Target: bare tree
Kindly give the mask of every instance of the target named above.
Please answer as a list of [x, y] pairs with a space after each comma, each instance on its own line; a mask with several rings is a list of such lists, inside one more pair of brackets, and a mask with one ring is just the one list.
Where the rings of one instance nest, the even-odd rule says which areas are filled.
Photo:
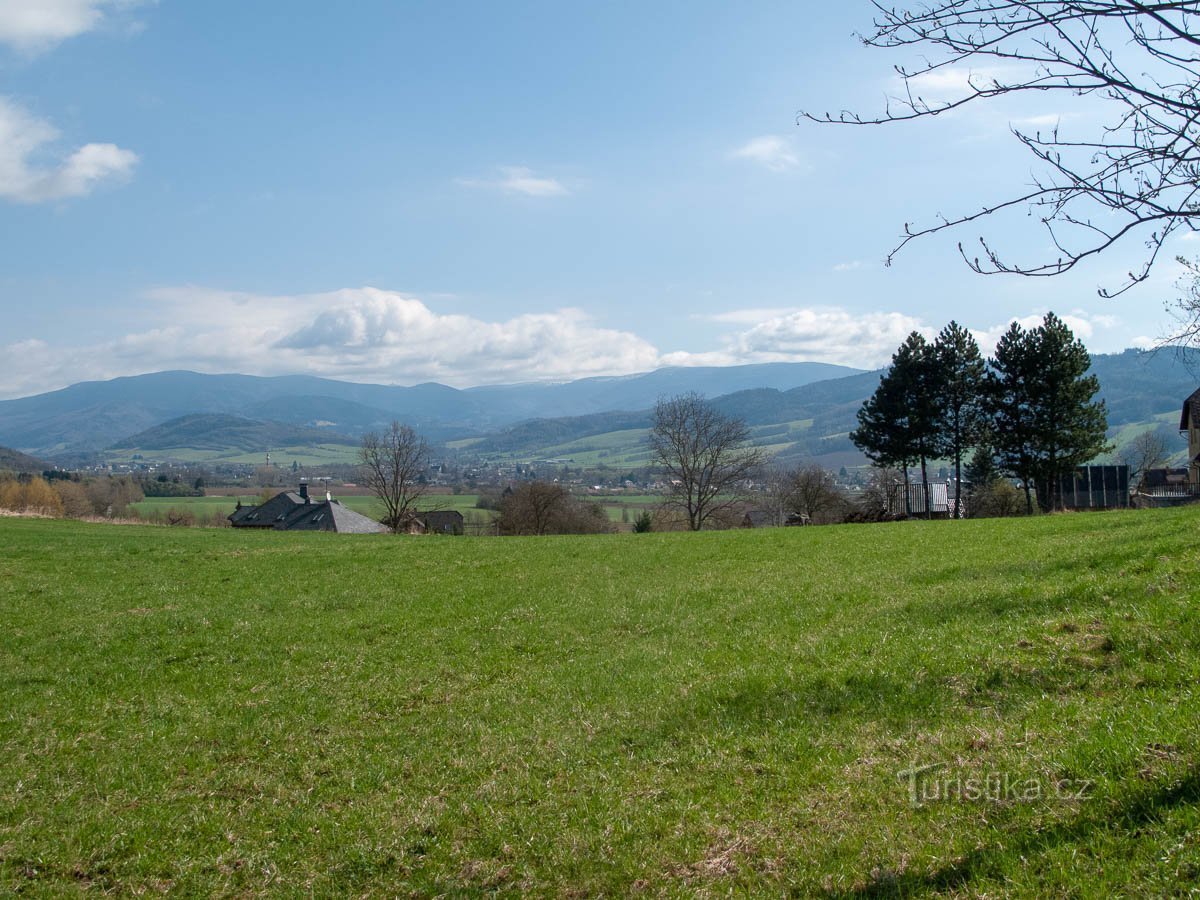
[[[1142, 263], [1117, 290], [1101, 289], [1101, 296], [1114, 296], [1147, 277], [1166, 239], [1176, 230], [1200, 228], [1200, 4], [1193, 0], [940, 0], [892, 8], [874, 2], [877, 13], [872, 32], [860, 38], [869, 47], [916, 50], [922, 61], [914, 67], [897, 66], [905, 91], [879, 115], [801, 113], [801, 117], [824, 122], [870, 125], [926, 118], [971, 104], [1016, 95], [1101, 99], [1108, 121], [1079, 135], [1065, 135], [1057, 124], [1045, 131], [1012, 128], [1014, 136], [1041, 164], [1031, 186], [1006, 199], [920, 227], [905, 225], [904, 236], [887, 260], [915, 238], [977, 221], [1004, 211], [1030, 209], [1046, 228], [1054, 250], [1044, 258], [1020, 262], [1004, 256], [983, 236], [978, 251], [959, 250], [969, 267], [981, 274], [1057, 275], [1128, 237], [1140, 235], [1148, 248]], [[926, 100], [922, 84], [962, 72], [973, 67], [958, 95], [944, 100]]]
[[788, 507], [790, 511], [812, 521], [840, 505], [843, 499], [841, 493], [836, 486], [833, 474], [819, 465], [811, 464], [800, 468], [791, 473], [790, 480], [791, 487], [788, 497]]
[[1118, 455], [1118, 461], [1129, 466], [1129, 480], [1131, 485], [1139, 482], [1148, 470], [1165, 466], [1173, 454], [1164, 428], [1160, 427], [1143, 432], [1122, 448]]
[[697, 393], [687, 393], [657, 401], [649, 437], [649, 446], [672, 487], [667, 503], [686, 515], [689, 530], [697, 531], [737, 504], [747, 482], [764, 462], [766, 455], [761, 449], [748, 446], [749, 430], [742, 420], [724, 415]]
[[614, 528], [601, 505], [574, 498], [562, 485], [541, 481], [525, 482], [506, 492], [500, 502], [498, 529], [500, 535], [588, 534], [612, 532]]
[[859, 506], [868, 518], [877, 519], [898, 514], [905, 506], [906, 483], [902, 472], [894, 468], [883, 466], [876, 466], [872, 470], [867, 483], [859, 497]]
[[381, 522], [393, 531], [400, 531], [412, 517], [417, 503], [428, 490], [423, 476], [428, 466], [429, 446], [412, 427], [393, 421], [388, 429], [382, 433], [371, 432], [364, 435], [359, 451], [359, 461], [364, 471], [363, 481], [386, 508]]

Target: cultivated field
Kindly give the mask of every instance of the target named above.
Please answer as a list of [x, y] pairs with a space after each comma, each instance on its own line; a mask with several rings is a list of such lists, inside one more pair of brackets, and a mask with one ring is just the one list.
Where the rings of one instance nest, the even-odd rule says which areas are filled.
[[1177, 896], [1200, 884], [1200, 610], [1199, 509], [996, 520], [708, 533], [509, 539], [396, 538], [91, 525], [62, 521], [0, 519], [0, 893], [177, 892], [188, 895], [627, 894], [759, 892], [838, 896]]

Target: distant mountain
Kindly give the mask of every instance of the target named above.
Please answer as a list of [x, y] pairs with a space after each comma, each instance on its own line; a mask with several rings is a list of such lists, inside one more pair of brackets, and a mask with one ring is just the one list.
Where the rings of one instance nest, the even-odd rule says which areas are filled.
[[[256, 449], [289, 444], [265, 426], [287, 426], [296, 437], [292, 445], [310, 444], [318, 431], [329, 441], [353, 439], [396, 418], [413, 425], [434, 442], [473, 438], [472, 451], [493, 454], [526, 454], [602, 434], [645, 428], [649, 409], [658, 398], [693, 390], [714, 399], [720, 408], [744, 418], [775, 449], [785, 454], [822, 456], [852, 453], [846, 434], [854, 427], [856, 410], [876, 386], [880, 374], [816, 363], [777, 364], [727, 367], [669, 368], [634, 376], [586, 379], [560, 384], [527, 384], [459, 389], [431, 383], [407, 387], [350, 383], [306, 376], [263, 377], [170, 372], [85, 383], [43, 395], [0, 402], [0, 443], [37, 455], [53, 457], [98, 451], [111, 446], [166, 447], [213, 447]], [[1169, 416], [1200, 381], [1200, 353], [1193, 351], [1128, 352], [1093, 357], [1093, 370], [1099, 377], [1113, 427]], [[255, 424], [235, 426], [209, 419], [177, 421], [192, 416], [232, 416]], [[154, 428], [170, 424], [167, 434], [155, 436]]]
[[321, 429], [297, 427], [281, 423], [256, 421], [226, 414], [198, 414], [180, 417], [120, 440], [107, 450], [161, 451], [179, 448], [198, 450], [235, 450], [250, 452], [272, 448], [327, 444], [357, 444], [355, 439]]
[[[753, 442], [769, 448], [782, 460], [805, 458], [830, 466], [864, 462], [847, 435], [856, 425], [856, 413], [878, 384], [882, 370], [820, 381], [787, 390], [759, 388], [716, 397], [712, 401], [722, 412], [742, 418], [751, 428]], [[1162, 427], [1164, 420], [1172, 421], [1183, 401], [1200, 383], [1200, 352], [1169, 349], [1153, 353], [1129, 350], [1119, 354], [1093, 356], [1092, 371], [1099, 379], [1112, 433], [1129, 439], [1139, 428]], [[469, 450], [499, 459], [506, 457], [529, 461], [547, 457], [575, 458], [577, 463], [622, 460], [626, 463], [645, 457], [644, 432], [652, 422], [649, 410], [524, 421], [471, 443]], [[592, 457], [592, 448], [604, 446], [605, 457]], [[1174, 428], [1168, 421], [1165, 434]]]
[[0, 446], [0, 472], [8, 472], [20, 474], [38, 474], [52, 467], [44, 461], [7, 447]]
[[209, 375], [177, 371], [82, 383], [46, 394], [0, 402], [0, 441], [26, 451], [51, 455], [94, 451], [179, 417], [198, 414], [223, 414], [301, 426], [321, 427], [354, 436], [398, 418], [416, 427], [434, 440], [481, 434], [524, 419], [646, 407], [660, 395], [695, 390], [711, 397], [749, 386], [792, 387], [856, 370], [813, 362], [753, 366], [670, 369], [622, 378], [592, 378], [561, 384], [528, 384], [460, 390], [434, 383], [406, 387], [352, 383], [305, 376], [260, 377], [240, 375]]

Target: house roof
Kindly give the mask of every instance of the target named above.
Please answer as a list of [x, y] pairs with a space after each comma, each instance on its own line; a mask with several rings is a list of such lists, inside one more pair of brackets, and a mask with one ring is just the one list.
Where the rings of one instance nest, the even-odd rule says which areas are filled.
[[299, 507], [305, 506], [304, 499], [297, 493], [285, 490], [259, 506], [243, 506], [228, 517], [233, 526], [246, 527], [275, 527], [277, 523], [283, 521]]
[[1181, 414], [1179, 429], [1181, 431], [1186, 431], [1190, 429], [1192, 422], [1196, 427], [1200, 427], [1200, 388], [1189, 396], [1183, 403]]
[[386, 527], [376, 521], [347, 508], [335, 500], [308, 502], [296, 492], [284, 491], [259, 506], [244, 506], [229, 516], [230, 523], [236, 527], [272, 528], [278, 530], [330, 531], [341, 533], [379, 533], [387, 531]]
[[282, 521], [273, 526], [279, 530], [298, 531], [326, 531], [361, 534], [386, 532], [387, 528], [378, 522], [354, 511], [342, 505], [336, 500], [307, 504], [296, 509]]

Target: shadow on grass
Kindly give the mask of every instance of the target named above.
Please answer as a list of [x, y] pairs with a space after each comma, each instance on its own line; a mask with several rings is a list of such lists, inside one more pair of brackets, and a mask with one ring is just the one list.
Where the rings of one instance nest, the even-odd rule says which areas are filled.
[[1072, 819], [1038, 832], [1017, 833], [1008, 840], [1000, 841], [996, 849], [982, 848], [972, 851], [956, 861], [927, 872], [885, 872], [850, 890], [826, 892], [825, 896], [831, 898], [862, 898], [907, 897], [945, 890], [960, 890], [974, 880], [1004, 877], [1004, 860], [1028, 860], [1062, 845], [1083, 842], [1092, 832], [1106, 829], [1133, 832], [1159, 820], [1173, 808], [1200, 802], [1200, 767], [1193, 765], [1183, 776], [1169, 783], [1148, 787], [1114, 803], [1094, 806]]

